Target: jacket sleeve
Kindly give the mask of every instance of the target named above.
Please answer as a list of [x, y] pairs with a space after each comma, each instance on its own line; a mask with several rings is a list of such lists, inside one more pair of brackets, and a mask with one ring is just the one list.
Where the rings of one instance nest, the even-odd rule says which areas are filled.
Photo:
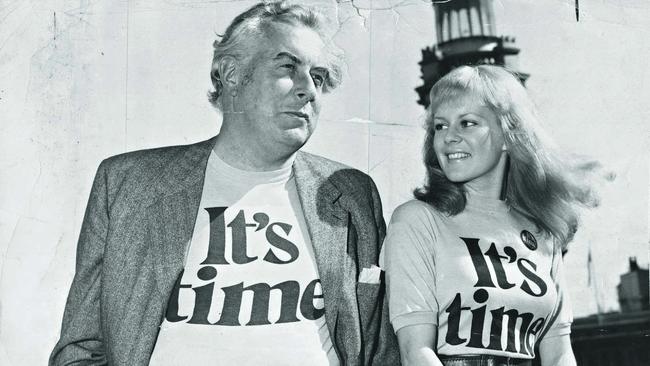
[[[377, 300], [379, 320], [378, 339], [376, 346], [376, 351], [370, 357], [369, 365], [400, 365], [400, 357], [397, 339], [389, 320], [388, 301], [386, 294], [386, 287], [385, 278], [382, 274]], [[386, 225], [383, 217], [381, 200], [374, 182], [370, 180], [372, 199], [373, 213], [377, 229], [377, 253], [380, 252], [386, 232]]]
[[100, 365], [107, 364], [101, 332], [100, 309], [100, 293], [104, 247], [107, 235], [109, 218], [108, 209], [107, 179], [105, 161], [99, 167], [96, 174], [85, 213], [77, 246], [75, 275], [68, 296], [64, 312], [60, 337], [50, 356], [49, 365]]

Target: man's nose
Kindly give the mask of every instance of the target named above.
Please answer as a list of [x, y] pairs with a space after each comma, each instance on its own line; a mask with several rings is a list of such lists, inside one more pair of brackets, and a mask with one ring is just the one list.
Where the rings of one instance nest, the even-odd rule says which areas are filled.
[[305, 103], [314, 101], [318, 95], [318, 92], [311, 76], [309, 73], [302, 73], [297, 76], [295, 82], [296, 94], [300, 100], [305, 102]]

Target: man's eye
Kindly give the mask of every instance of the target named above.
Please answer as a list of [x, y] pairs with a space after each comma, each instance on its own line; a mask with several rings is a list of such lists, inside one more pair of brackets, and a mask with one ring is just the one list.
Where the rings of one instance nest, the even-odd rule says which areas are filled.
[[285, 64], [281, 65], [281, 67], [289, 70], [293, 70], [295, 69], [295, 65], [293, 64]]
[[461, 126], [464, 127], [469, 127], [477, 125], [478, 124], [474, 121], [468, 120], [462, 120], [461, 122]]
[[312, 77], [314, 84], [316, 87], [320, 87], [324, 84], [325, 80], [325, 78], [321, 75], [317, 74], [313, 74]]

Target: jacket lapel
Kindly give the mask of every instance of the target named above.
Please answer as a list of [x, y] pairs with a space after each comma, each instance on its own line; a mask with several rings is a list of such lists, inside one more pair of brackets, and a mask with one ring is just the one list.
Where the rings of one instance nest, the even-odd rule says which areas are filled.
[[299, 196], [312, 244], [323, 291], [327, 323], [330, 331], [336, 328], [337, 312], [343, 284], [343, 280], [349, 270], [355, 271], [353, 268], [346, 268], [349, 261], [347, 259], [348, 227], [349, 213], [341, 205], [339, 201], [341, 193], [337, 187], [306, 160], [299, 152], [293, 165], [293, 171]]
[[155, 267], [155, 272], [158, 288], [162, 296], [167, 296], [171, 291], [173, 285], [184, 266], [187, 246], [192, 236], [197, 213], [201, 198], [207, 162], [216, 138], [208, 140], [192, 145], [176, 159], [166, 166], [159, 179], [157, 185], [153, 187], [160, 198], [147, 208], [149, 221], [149, 233], [150, 245], [154, 247]]

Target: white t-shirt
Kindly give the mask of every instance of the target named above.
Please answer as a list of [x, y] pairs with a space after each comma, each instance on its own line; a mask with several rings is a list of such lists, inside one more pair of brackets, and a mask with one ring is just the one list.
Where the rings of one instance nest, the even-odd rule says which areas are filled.
[[509, 209], [503, 201], [469, 197], [466, 209], [457, 215], [449, 217], [424, 202], [410, 201], [395, 210], [389, 226], [380, 261], [386, 272], [388, 289], [390, 319], [396, 332], [403, 327], [416, 324], [432, 324], [438, 326], [437, 353], [450, 356], [480, 354], [529, 359], [534, 358], [534, 347], [542, 334], [546, 338], [570, 334], [571, 312], [563, 293], [560, 247], [549, 236], [537, 231], [535, 225]]
[[291, 166], [275, 171], [263, 172], [242, 171], [226, 164], [213, 152], [209, 158], [202, 196], [193, 234], [186, 257], [185, 268], [171, 296], [151, 360], [150, 365], [301, 365], [307, 362], [311, 365], [338, 365], [338, 360], [330, 338], [324, 315], [323, 295], [314, 255], [292, 173]]

